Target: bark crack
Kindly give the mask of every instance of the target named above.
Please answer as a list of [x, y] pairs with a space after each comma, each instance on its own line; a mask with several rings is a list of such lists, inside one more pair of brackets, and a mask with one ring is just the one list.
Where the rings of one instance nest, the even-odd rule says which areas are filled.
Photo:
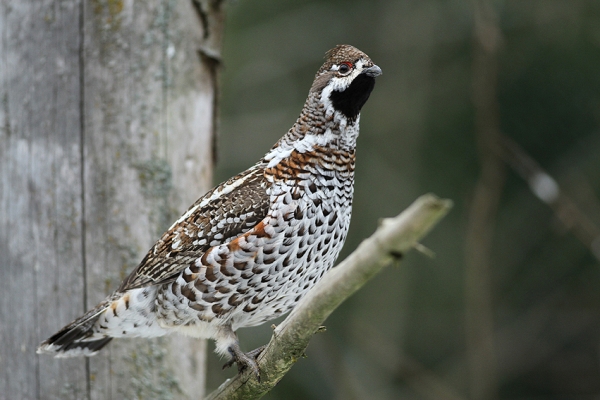
[[[85, 179], [85, 85], [85, 33], [84, 29], [85, 7], [85, 2], [80, 0], [79, 7], [79, 47], [78, 51], [79, 65], [79, 88], [80, 136], [80, 171], [81, 193], [81, 248], [83, 291], [83, 313], [88, 309], [87, 300], [88, 296], [87, 289], [87, 270], [86, 247], [86, 213], [85, 194], [86, 190]], [[86, 384], [86, 396], [88, 400], [91, 399], [91, 382], [90, 378], [91, 374], [89, 358], [85, 357]]]
[[192, 5], [195, 10], [197, 15], [201, 21], [203, 30], [203, 39], [209, 39], [210, 31], [208, 13], [204, 9], [202, 1], [198, 0], [192, 0]]

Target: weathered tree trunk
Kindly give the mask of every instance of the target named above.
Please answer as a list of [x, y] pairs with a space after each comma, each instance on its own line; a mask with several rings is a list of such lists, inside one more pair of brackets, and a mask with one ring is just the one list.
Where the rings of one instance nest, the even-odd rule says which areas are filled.
[[57, 359], [35, 354], [36, 346], [44, 339], [113, 291], [171, 222], [210, 186], [215, 124], [216, 64], [223, 24], [219, 0], [196, 1], [34, 0], [0, 2], [0, 399], [73, 398], [81, 399], [199, 397], [203, 394], [205, 343], [183, 338], [116, 340], [98, 355], [89, 359]]

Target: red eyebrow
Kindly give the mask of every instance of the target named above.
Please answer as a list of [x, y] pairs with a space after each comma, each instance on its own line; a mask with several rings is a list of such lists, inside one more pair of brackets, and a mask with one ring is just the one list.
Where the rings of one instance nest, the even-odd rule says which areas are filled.
[[344, 64], [351, 68], [353, 68], [354, 64], [353, 66], [353, 63], [349, 62], [341, 62], [341, 64]]

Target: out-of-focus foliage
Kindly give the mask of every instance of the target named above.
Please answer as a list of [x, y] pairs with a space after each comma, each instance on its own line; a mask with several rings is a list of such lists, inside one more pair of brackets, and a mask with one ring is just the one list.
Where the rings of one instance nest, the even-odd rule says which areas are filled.
[[[423, 243], [437, 253], [433, 260], [415, 252], [408, 255], [400, 268], [389, 268], [348, 301], [327, 322], [327, 333], [316, 335], [303, 359], [267, 398], [296, 399], [409, 399], [473, 398], [473, 377], [469, 362], [465, 318], [465, 254], [471, 250], [464, 245], [474, 191], [481, 173], [476, 136], [473, 96], [474, 62], [474, 1], [445, 0], [367, 1], [238, 0], [229, 3], [223, 61], [218, 181], [251, 166], [295, 121], [325, 51], [337, 44], [349, 43], [366, 52], [384, 71], [363, 111], [357, 157], [354, 215], [343, 257], [375, 229], [379, 218], [396, 215], [421, 193], [430, 192], [455, 200], [455, 209]], [[557, 217], [554, 211], [532, 194], [527, 184], [507, 165], [498, 210], [493, 213], [489, 297], [493, 322], [494, 364], [490, 396], [504, 399], [547, 398], [595, 398], [600, 395], [600, 265], [587, 244], [581, 242]], [[552, 175], [591, 225], [600, 226], [600, 2], [593, 0], [490, 1], [500, 30], [495, 101], [499, 106], [499, 128]], [[266, 342], [271, 334], [268, 325], [241, 331], [242, 346], [248, 350]], [[212, 354], [209, 360], [209, 390], [224, 380], [220, 361]]]

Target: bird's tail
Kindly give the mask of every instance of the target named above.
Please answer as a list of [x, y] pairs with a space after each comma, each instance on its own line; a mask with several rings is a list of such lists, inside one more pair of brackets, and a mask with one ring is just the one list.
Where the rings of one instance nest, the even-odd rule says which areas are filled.
[[36, 353], [48, 353], [60, 357], [90, 356], [95, 354], [114, 338], [129, 337], [156, 337], [165, 335], [168, 331], [161, 327], [156, 317], [154, 301], [156, 297], [157, 286], [129, 290], [124, 293], [115, 293], [82, 316], [66, 326], [54, 335], [42, 343]]
[[52, 354], [58, 357], [90, 356], [95, 354], [112, 340], [112, 337], [98, 332], [94, 328], [99, 318], [110, 306], [111, 302], [107, 299], [96, 307], [63, 328], [48, 339], [41, 343], [37, 350], [37, 354]]

